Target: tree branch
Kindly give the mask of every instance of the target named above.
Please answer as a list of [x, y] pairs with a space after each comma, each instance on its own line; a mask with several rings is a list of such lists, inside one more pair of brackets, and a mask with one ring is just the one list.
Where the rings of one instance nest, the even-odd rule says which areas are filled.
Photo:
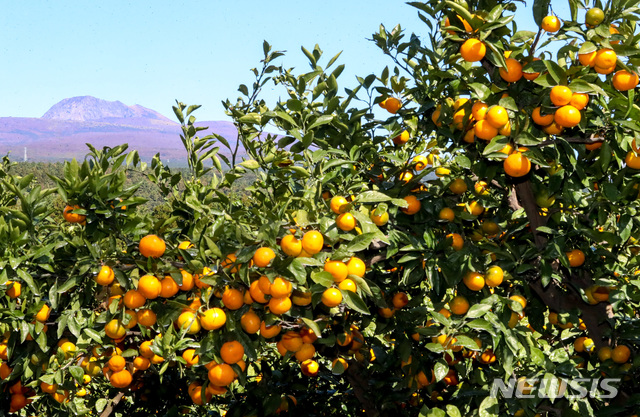
[[109, 417], [124, 395], [124, 392], [120, 392], [114, 397], [113, 397], [100, 415], [100, 417]]

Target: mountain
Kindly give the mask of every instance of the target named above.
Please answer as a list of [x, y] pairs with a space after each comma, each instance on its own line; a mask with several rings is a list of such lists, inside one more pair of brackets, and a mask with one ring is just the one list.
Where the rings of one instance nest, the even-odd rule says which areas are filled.
[[[65, 98], [54, 105], [40, 118], [0, 117], [0, 156], [11, 152], [12, 160], [22, 160], [26, 146], [28, 161], [57, 161], [74, 158], [83, 159], [88, 150], [85, 144], [89, 143], [98, 148], [105, 146], [111, 147], [125, 143], [129, 143], [129, 150], [137, 150], [143, 160], [149, 160], [158, 152], [164, 161], [179, 165], [186, 164], [186, 154], [179, 136], [181, 131], [179, 124], [167, 118], [158, 112], [139, 105], [128, 106], [118, 101], [108, 101], [89, 96]], [[196, 126], [208, 126], [208, 130], [200, 132], [198, 136], [202, 137], [214, 132], [226, 138], [231, 144], [235, 144], [237, 132], [232, 123], [221, 121], [196, 122]], [[229, 155], [227, 148], [222, 148], [219, 152]]]

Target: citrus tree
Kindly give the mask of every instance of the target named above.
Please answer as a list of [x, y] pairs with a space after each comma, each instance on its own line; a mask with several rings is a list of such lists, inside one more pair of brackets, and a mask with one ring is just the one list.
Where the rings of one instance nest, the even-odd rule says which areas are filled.
[[[174, 106], [188, 158], [189, 174], [172, 171], [157, 156], [147, 165], [125, 147], [91, 149], [84, 162], [67, 162], [53, 189], [42, 190], [31, 176], [13, 176], [8, 158], [0, 166], [0, 304], [1, 414], [40, 415], [202, 415], [257, 416], [280, 414], [371, 416], [529, 416], [632, 415], [640, 403], [638, 380], [640, 282], [638, 278], [640, 169], [636, 66], [639, 59], [636, 0], [588, 3], [570, 0], [568, 16], [555, 16], [548, 1], [534, 1], [532, 11], [539, 31], [519, 30], [514, 20], [519, 3], [495, 0], [411, 2], [426, 25], [419, 36], [381, 27], [372, 38], [393, 64], [357, 81], [355, 88], [339, 88], [338, 55], [324, 63], [321, 48], [304, 49], [311, 68], [305, 74], [274, 64], [283, 55], [264, 42], [264, 57], [250, 86], [240, 85], [241, 98], [223, 103], [239, 132], [235, 144], [217, 135], [200, 138], [193, 113], [199, 106]], [[142, 173], [167, 201], [154, 215], [141, 214], [145, 201], [135, 194], [142, 184], [129, 181], [130, 173]], [[229, 192], [236, 181], [254, 179], [243, 200]], [[282, 91], [278, 103], [265, 103], [260, 94], [267, 85]]]

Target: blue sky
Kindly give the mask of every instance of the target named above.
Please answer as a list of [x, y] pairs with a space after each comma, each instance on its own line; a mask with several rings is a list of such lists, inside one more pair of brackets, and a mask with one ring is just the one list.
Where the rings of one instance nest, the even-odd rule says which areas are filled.
[[[238, 96], [237, 85], [253, 81], [250, 69], [260, 64], [263, 40], [270, 42], [274, 49], [289, 51], [281, 61], [284, 66], [308, 70], [306, 59], [300, 50], [301, 44], [311, 50], [317, 42], [328, 58], [343, 50], [339, 63], [347, 65], [339, 81], [342, 86], [354, 86], [354, 76], [377, 72], [390, 63], [368, 39], [381, 23], [390, 28], [399, 23], [409, 32], [419, 33], [425, 25], [418, 19], [416, 9], [397, 0], [325, 0], [321, 2], [234, 0], [169, 1], [115, 0], [106, 1], [68, 0], [46, 1], [6, 1], [0, 16], [0, 117], [40, 117], [51, 106], [66, 97], [89, 95], [108, 100], [119, 100], [128, 105], [139, 104], [153, 109], [173, 119], [171, 108], [176, 98], [188, 104], [204, 105], [195, 115], [201, 120], [226, 120], [221, 101], [227, 98], [234, 100]], [[520, 22], [533, 24], [530, 10], [524, 10]], [[276, 95], [266, 95], [275, 102]]]

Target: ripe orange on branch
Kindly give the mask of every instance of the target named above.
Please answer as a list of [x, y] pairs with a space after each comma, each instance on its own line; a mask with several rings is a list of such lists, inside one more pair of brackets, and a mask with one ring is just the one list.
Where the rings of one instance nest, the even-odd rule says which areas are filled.
[[139, 245], [139, 250], [142, 255], [146, 257], [159, 258], [164, 254], [166, 247], [164, 240], [155, 235], [147, 235], [140, 240]]

